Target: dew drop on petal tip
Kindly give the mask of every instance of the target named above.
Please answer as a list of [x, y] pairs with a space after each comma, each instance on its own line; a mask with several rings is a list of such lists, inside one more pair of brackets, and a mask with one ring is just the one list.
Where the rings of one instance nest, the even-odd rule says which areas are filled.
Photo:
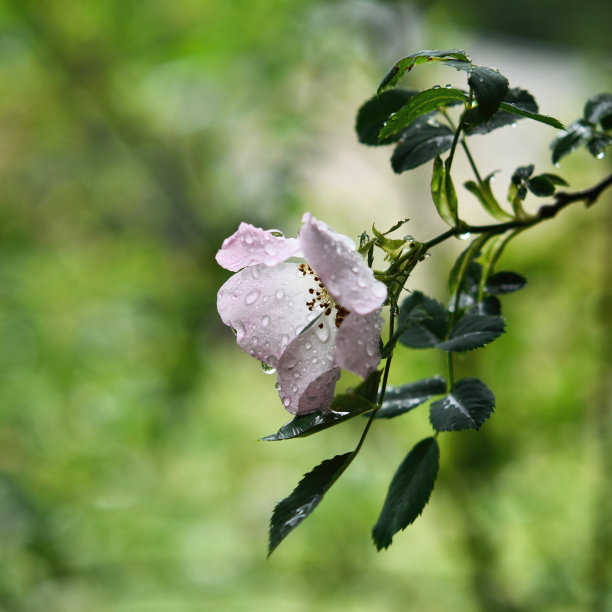
[[275, 374], [276, 370], [273, 366], [269, 365], [262, 361], [261, 364], [261, 368], [264, 373], [268, 375]]

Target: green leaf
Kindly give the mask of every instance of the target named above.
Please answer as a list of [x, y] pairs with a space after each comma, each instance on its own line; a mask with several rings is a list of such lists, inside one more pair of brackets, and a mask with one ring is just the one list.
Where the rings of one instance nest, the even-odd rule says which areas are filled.
[[544, 175], [537, 175], [527, 181], [527, 187], [533, 194], [539, 197], [545, 197], [553, 195], [556, 189], [554, 183], [549, 178]]
[[467, 313], [452, 327], [448, 340], [437, 344], [437, 348], [447, 351], [456, 352], [470, 351], [484, 346], [499, 337], [505, 330], [505, 324], [503, 319], [499, 316], [486, 315], [474, 312]]
[[391, 159], [392, 168], [397, 174], [417, 167], [431, 160], [437, 155], [449, 150], [453, 139], [453, 132], [448, 126], [440, 124], [423, 116], [410, 123], [412, 124], [403, 132], [402, 137], [395, 149]]
[[519, 274], [508, 271], [502, 271], [488, 277], [486, 284], [486, 292], [493, 295], [505, 294], [517, 291], [525, 287], [527, 283], [527, 279]]
[[[389, 261], [392, 261], [398, 257], [405, 246], [412, 239], [393, 239], [387, 238], [385, 234], [390, 233], [394, 228], [384, 234], [378, 231], [373, 223], [372, 230], [376, 237], [375, 244], [386, 252], [385, 259]], [[398, 228], [402, 223], [400, 221]]]
[[586, 148], [591, 155], [600, 159], [604, 156], [605, 149], [612, 144], [612, 138], [604, 134], [600, 133], [594, 133], [588, 140], [586, 144]]
[[527, 186], [526, 182], [532, 174], [534, 170], [534, 166], [532, 163], [531, 165], [523, 166], [517, 168], [512, 175], [507, 198], [511, 204], [516, 216], [519, 218], [526, 218], [527, 215], [522, 206], [522, 202], [525, 198], [527, 194]]
[[[465, 132], [467, 135], [480, 134], [485, 134], [495, 129], [509, 125], [513, 125], [524, 117], [506, 111], [500, 110], [494, 113], [492, 117], [486, 121], [482, 121], [482, 119], [479, 115], [477, 106], [464, 114], [464, 119], [466, 125]], [[533, 97], [528, 91], [518, 88], [513, 88], [508, 90], [503, 101], [509, 103], [522, 110], [532, 113], [538, 113], [538, 106]]]
[[474, 66], [468, 78], [468, 82], [474, 93], [475, 98], [478, 103], [478, 119], [485, 121], [491, 118], [494, 113], [499, 109], [500, 105], [505, 98], [509, 89], [508, 80], [495, 69], [479, 66]]
[[372, 531], [373, 540], [378, 550], [385, 549], [392, 543], [393, 536], [399, 531], [404, 529], [415, 520], [422, 512], [429, 499], [435, 483], [439, 466], [439, 448], [435, 438], [431, 437], [419, 442], [409, 453], [399, 467], [392, 480], [380, 515]]
[[363, 104], [358, 111], [355, 128], [358, 136], [359, 142], [363, 144], [376, 146], [390, 143], [399, 139], [401, 135], [399, 132], [384, 141], [379, 140], [379, 133], [390, 116], [404, 106], [411, 97], [418, 93], [418, 90], [397, 89], [387, 91], [380, 95], [372, 98]]
[[587, 142], [592, 135], [592, 128], [585, 122], [581, 118], [568, 126], [565, 133], [557, 136], [551, 144], [552, 154], [552, 161], [555, 165], [563, 158], [583, 144]]
[[269, 556], [287, 535], [308, 516], [312, 513], [325, 494], [336, 481], [350, 463], [354, 452], [349, 452], [324, 461], [304, 476], [292, 494], [277, 504], [271, 518], [269, 536]]
[[378, 88], [377, 93], [379, 95], [384, 91], [395, 86], [406, 72], [411, 70], [416, 65], [432, 61], [441, 61], [454, 68], [468, 71], [471, 67], [471, 60], [463, 51], [453, 49], [449, 50], [424, 50], [416, 52], [400, 60], [393, 66], [389, 70], [383, 78]]
[[471, 180], [464, 183], [464, 187], [474, 195], [475, 195], [485, 210], [496, 219], [501, 221], [505, 221], [512, 219], [512, 215], [503, 210], [494, 195], [490, 183], [494, 176], [495, 172], [490, 174], [479, 184]]
[[[406, 297], [401, 306], [398, 321], [398, 328], [404, 330], [399, 338], [399, 342], [411, 348], [429, 348], [434, 346], [446, 336], [448, 325], [448, 316], [445, 308], [442, 304], [418, 291], [416, 291]], [[418, 315], [413, 317], [415, 310]]]
[[415, 408], [434, 396], [442, 394], [446, 392], [446, 383], [445, 379], [439, 376], [435, 376], [397, 387], [387, 387], [383, 404], [374, 417], [378, 419], [387, 419], [395, 417], [405, 413]]
[[607, 124], [610, 129], [610, 122], [612, 122], [612, 94], [608, 93], [601, 93], [589, 99], [586, 103], [584, 109], [584, 117], [585, 121], [594, 125], [600, 121], [604, 130]]
[[277, 441], [300, 437], [305, 437], [347, 421], [363, 413], [372, 410], [376, 405], [378, 384], [381, 376], [380, 371], [375, 371], [356, 388], [335, 396], [328, 412], [318, 411], [297, 416], [291, 421], [282, 426], [277, 433], [264, 437], [261, 441]]
[[451, 176], [447, 173], [446, 168], [439, 155], [436, 155], [433, 166], [433, 170], [431, 184], [431, 190], [432, 198], [440, 216], [449, 225], [454, 226], [457, 222], [457, 196], [452, 181]]
[[405, 105], [389, 118], [381, 130], [379, 136], [379, 140], [383, 142], [407, 127], [417, 118], [421, 116], [432, 112], [444, 107], [467, 101], [467, 95], [463, 91], [456, 89], [435, 87], [416, 94], [409, 99]]
[[499, 105], [499, 109], [516, 115], [534, 120], [556, 128], [561, 130], [565, 129], [562, 123], [558, 120], [552, 117], [528, 111], [513, 103], [503, 102]]
[[436, 431], [455, 431], [467, 429], [479, 429], [494, 410], [495, 400], [493, 394], [479, 378], [464, 378], [455, 383], [450, 393], [443, 398], [432, 403], [430, 407], [430, 422]]

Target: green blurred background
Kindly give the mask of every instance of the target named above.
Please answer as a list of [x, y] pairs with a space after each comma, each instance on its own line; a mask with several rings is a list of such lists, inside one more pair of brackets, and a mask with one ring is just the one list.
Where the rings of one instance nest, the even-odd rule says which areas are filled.
[[[361, 147], [352, 132], [357, 107], [372, 95], [382, 75], [396, 59], [422, 48], [462, 47], [479, 63], [496, 66], [516, 85], [531, 89], [545, 111], [568, 123], [580, 115], [585, 98], [611, 87], [610, 3], [590, 0], [559, 9], [556, 3], [417, 2], [246, 0], [57, 1], [12, 0], [0, 2], [0, 366], [0, 609], [9, 611], [390, 610], [612, 610], [610, 398], [612, 303], [608, 237], [612, 224], [610, 194], [588, 211], [578, 205], [513, 243], [502, 264], [528, 276], [528, 289], [504, 300], [509, 333], [486, 350], [460, 362], [460, 373], [481, 376], [497, 394], [497, 412], [480, 432], [441, 436], [442, 471], [426, 513], [383, 553], [376, 553], [369, 537], [393, 472], [409, 448], [429, 431], [425, 409], [373, 430], [360, 457], [315, 512], [266, 562], [267, 523], [273, 508], [317, 462], [353, 448], [362, 424], [353, 422], [305, 440], [253, 444], [288, 420], [269, 377], [237, 347], [215, 312], [216, 291], [229, 274], [215, 266], [214, 253], [241, 220], [295, 234], [305, 209], [354, 237], [374, 221], [381, 228], [411, 216], [410, 233], [427, 240], [443, 228], [431, 210], [428, 168], [397, 177], [388, 165], [390, 151]], [[535, 162], [539, 171], [551, 171], [547, 148], [552, 128], [522, 124], [473, 143], [484, 173], [500, 168], [499, 195], [515, 165]], [[455, 240], [420, 266], [411, 285], [445, 300], [445, 276], [463, 243]], [[391, 380], [398, 385], [442, 370], [438, 355], [405, 351], [395, 362]], [[578, 189], [590, 186], [610, 171], [610, 164], [578, 152], [558, 169]], [[462, 76], [425, 66], [411, 74], [412, 86], [426, 87]]]

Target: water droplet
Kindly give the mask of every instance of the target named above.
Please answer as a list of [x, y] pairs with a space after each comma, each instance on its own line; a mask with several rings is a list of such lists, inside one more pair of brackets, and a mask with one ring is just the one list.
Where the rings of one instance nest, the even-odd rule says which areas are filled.
[[282, 289], [278, 289], [275, 294], [276, 298], [280, 300], [281, 299], [284, 297], [284, 292]]
[[261, 368], [264, 373], [268, 375], [274, 374], [276, 372], [276, 368], [273, 367], [269, 365], [264, 362], [261, 362]]
[[555, 168], [559, 168], [560, 167], [560, 163], [558, 162], [557, 161], [554, 165]]
[[596, 155], [597, 159], [603, 159], [605, 157], [605, 153], [603, 150]]
[[433, 89], [439, 89], [440, 87], [440, 85], [435, 85], [434, 84]]
[[251, 341], [252, 345], [257, 345], [259, 341], [259, 338], [256, 336], [251, 336]]
[[251, 243], [252, 245], [253, 239], [251, 235], [246, 235], [248, 236], [244, 237], [244, 242], [250, 245]]
[[304, 346], [304, 347], [306, 350], [310, 350], [312, 347], [312, 346], [311, 342], [307, 341]]
[[292, 369], [296, 366], [297, 362], [297, 360], [293, 357], [289, 357], [285, 360], [284, 367], [289, 370]]
[[430, 258], [431, 257], [431, 253], [427, 252], [429, 253], [426, 253], [424, 257], [426, 258]]
[[447, 84], [444, 86], [448, 89], [451, 89], [452, 88], [451, 84]]
[[260, 276], [260, 271], [258, 267], [256, 266], [255, 266], [251, 268], [251, 272], [253, 279], [257, 280]]
[[327, 342], [330, 337], [330, 331], [326, 320], [322, 319], [320, 323], [315, 327], [317, 336], [321, 342]]
[[260, 292], [259, 290], [253, 290], [247, 295], [245, 299], [245, 303], [246, 305], [250, 305], [252, 304], [259, 298]]
[[289, 342], [289, 336], [286, 334], [281, 334], [281, 337], [280, 335], [279, 340], [281, 348], [284, 348]]
[[318, 359], [317, 357], [313, 357], [311, 361], [314, 364], [318, 363]]
[[460, 240], [467, 240], [471, 237], [471, 233], [470, 232], [466, 232], [466, 233], [459, 234], [459, 236], [458, 236]]
[[351, 269], [354, 274], [357, 274], [359, 271], [359, 267], [356, 265], [351, 268]]
[[368, 344], [366, 347], [366, 353], [371, 357], [375, 355], [376, 354], [376, 350], [372, 345]]
[[291, 401], [289, 397], [285, 397], [282, 401], [284, 406], [287, 407], [290, 405]]
[[299, 388], [295, 385], [292, 386], [292, 391], [293, 393], [297, 393], [298, 389]]
[[511, 128], [516, 128], [518, 124], [515, 122], [513, 122], [509, 125], [511, 125]]
[[261, 322], [263, 327], [267, 327], [268, 326], [270, 322], [270, 318], [268, 315], [264, 315], [262, 318]]
[[366, 281], [362, 278], [361, 277], [357, 279], [357, 283], [359, 287], [363, 288], [367, 285]]

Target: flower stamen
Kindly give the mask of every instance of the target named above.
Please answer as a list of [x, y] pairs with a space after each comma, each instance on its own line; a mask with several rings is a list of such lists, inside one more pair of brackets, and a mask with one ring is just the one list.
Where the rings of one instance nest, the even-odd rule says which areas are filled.
[[[314, 270], [307, 263], [302, 263], [297, 267], [303, 276], [310, 275], [317, 284], [320, 290], [312, 288], [308, 290], [313, 299], [306, 302], [307, 309], [314, 312], [315, 308], [322, 310], [325, 316], [330, 316], [335, 309], [334, 325], [339, 328], [343, 320], [350, 312], [339, 305], [329, 293]], [[323, 328], [323, 323], [319, 323], [319, 328]]]

